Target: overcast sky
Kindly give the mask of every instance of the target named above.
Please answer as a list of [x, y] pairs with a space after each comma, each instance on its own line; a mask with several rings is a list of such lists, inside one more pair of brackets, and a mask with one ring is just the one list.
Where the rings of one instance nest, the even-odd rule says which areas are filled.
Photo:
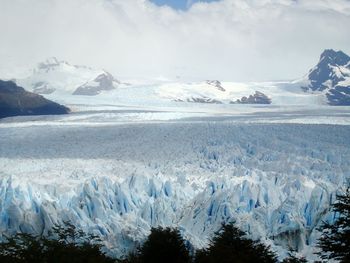
[[[207, 3], [195, 2], [188, 9], [174, 8], [164, 5], [158, 5], [148, 0], [0, 0], [0, 73], [25, 65], [31, 65], [52, 56], [68, 61], [73, 64], [82, 64], [109, 70], [117, 77], [157, 77], [161, 76], [172, 79], [178, 76], [185, 80], [213, 79], [239, 81], [252, 81], [293, 79], [303, 76], [318, 60], [323, 49], [332, 48], [350, 53], [350, 0], [224, 0]], [[169, 6], [174, 0], [169, 0]]]
[[207, 2], [220, 1], [218, 0], [152, 0], [150, 1], [160, 6], [166, 5], [176, 9], [185, 10], [189, 9], [194, 3], [199, 2]]

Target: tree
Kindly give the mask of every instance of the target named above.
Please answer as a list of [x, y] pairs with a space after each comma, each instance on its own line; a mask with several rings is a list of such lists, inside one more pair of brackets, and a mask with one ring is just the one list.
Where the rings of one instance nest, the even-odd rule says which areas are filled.
[[0, 244], [0, 262], [8, 263], [13, 262], [13, 263], [26, 262], [35, 262], [42, 257], [45, 249], [44, 249], [42, 240], [33, 236], [29, 234], [19, 233], [12, 237], [8, 238], [6, 242]]
[[245, 233], [240, 230], [232, 224], [223, 225], [222, 229], [215, 234], [208, 249], [198, 250], [195, 256], [195, 263], [210, 263], [214, 262], [225, 263], [247, 263], [251, 262], [272, 263], [277, 262], [276, 255], [271, 251], [269, 246], [266, 246], [258, 241], [254, 241], [245, 237]]
[[291, 255], [287, 258], [286, 258], [281, 262], [284, 263], [307, 263], [307, 260], [303, 257], [299, 258], [293, 255]]
[[182, 237], [180, 233], [177, 229], [165, 228], [157, 227], [159, 228], [152, 228], [150, 234], [145, 242], [142, 246], [136, 253], [130, 254], [128, 258], [120, 262], [131, 263], [187, 263], [191, 262], [189, 252]]
[[8, 238], [7, 241], [0, 244], [0, 262], [23, 263], [21, 262], [30, 263], [50, 263], [69, 263], [110, 263], [115, 261], [113, 260], [102, 253], [101, 250], [100, 240], [96, 236], [86, 234], [82, 231], [76, 229], [76, 227], [69, 223], [65, 223], [65, 227], [59, 226], [55, 226], [48, 236], [32, 236], [34, 235], [20, 233]]
[[332, 206], [332, 211], [334, 211], [336, 219], [333, 225], [325, 221], [321, 229], [323, 233], [317, 244], [322, 251], [318, 253], [322, 259], [333, 259], [338, 260], [341, 262], [350, 262], [350, 188], [349, 186], [343, 194], [337, 195], [337, 199]]

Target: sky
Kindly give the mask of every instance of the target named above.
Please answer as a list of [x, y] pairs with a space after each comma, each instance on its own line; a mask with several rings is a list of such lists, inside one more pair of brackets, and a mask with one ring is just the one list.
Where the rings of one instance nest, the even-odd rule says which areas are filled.
[[106, 69], [119, 78], [158, 78], [192, 80], [218, 79], [224, 81], [253, 81], [286, 80], [301, 78], [312, 67], [316, 64], [322, 51], [329, 48], [340, 50], [350, 54], [350, 0], [224, 0], [207, 2], [199, 1], [187, 4], [184, 0], [181, 6], [174, 5], [182, 0], [110, 0], [0, 0], [0, 7], [0, 78], [19, 75], [20, 69], [28, 67], [53, 56], [71, 63]]
[[152, 2], [159, 6], [163, 6], [166, 5], [175, 9], [180, 10], [188, 10], [194, 3], [199, 2], [208, 2], [219, 1], [217, 0], [201, 0], [203, 1], [197, 0], [151, 0], [151, 2]]

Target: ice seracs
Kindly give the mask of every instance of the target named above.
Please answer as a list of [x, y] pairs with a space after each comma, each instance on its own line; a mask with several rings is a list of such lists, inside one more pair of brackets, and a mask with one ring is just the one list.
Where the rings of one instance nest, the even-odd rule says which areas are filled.
[[[51, 116], [41, 123], [20, 128], [21, 123], [0, 124], [0, 238], [21, 231], [38, 234], [47, 232], [55, 224], [70, 221], [79, 228], [101, 237], [109, 252], [118, 255], [125, 254], [139, 242], [143, 241], [151, 227], [164, 226], [178, 227], [190, 243], [197, 248], [207, 245], [209, 237], [220, 228], [221, 223], [235, 220], [239, 226], [253, 238], [261, 238], [283, 256], [291, 249], [312, 257], [312, 250], [319, 235], [318, 228], [323, 220], [333, 220], [328, 205], [335, 200], [335, 191], [349, 178], [350, 158], [348, 135], [350, 131], [349, 126], [285, 124], [249, 124], [220, 121], [220, 117], [209, 122], [202, 119], [197, 122], [139, 123], [117, 125], [92, 125], [87, 122], [79, 126], [65, 125], [61, 122], [50, 123]], [[94, 116], [95, 120], [100, 120], [100, 116]]]
[[[188, 241], [196, 248], [205, 246], [213, 232], [224, 222], [233, 220], [253, 238], [261, 238], [283, 257], [290, 248], [311, 257], [319, 233], [317, 229], [323, 220], [333, 221], [328, 205], [335, 199], [336, 190], [349, 178], [349, 121], [347, 109], [320, 105], [318, 98], [325, 98], [329, 88], [301, 90], [300, 83], [281, 82], [249, 83], [222, 82], [217, 80], [192, 83], [166, 82], [149, 85], [123, 86], [117, 89], [118, 82], [108, 73], [51, 59], [38, 67], [32, 75], [22, 81], [30, 86], [50, 93], [50, 98], [58, 98], [73, 105], [81, 103], [81, 112], [61, 117], [43, 116], [20, 122], [3, 120], [0, 124], [0, 237], [20, 231], [39, 234], [47, 232], [55, 224], [69, 221], [85, 231], [100, 236], [109, 252], [118, 255], [126, 254], [136, 244], [144, 239], [152, 226], [177, 226]], [[337, 85], [347, 85], [343, 68], [349, 68], [349, 62], [335, 72]], [[329, 52], [321, 60], [334, 65], [346, 63], [336, 57], [338, 53]], [[228, 105], [232, 100], [241, 104], [273, 104], [273, 107], [262, 105]], [[322, 70], [315, 70], [314, 76], [314, 86]], [[227, 105], [209, 105], [205, 103], [222, 103]], [[345, 125], [341, 126], [338, 120], [343, 120]]]

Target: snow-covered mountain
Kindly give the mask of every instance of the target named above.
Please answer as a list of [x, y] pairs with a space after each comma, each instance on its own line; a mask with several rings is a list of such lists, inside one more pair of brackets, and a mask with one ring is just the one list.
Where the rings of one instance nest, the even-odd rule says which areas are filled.
[[[185, 84], [177, 83], [161, 86], [158, 92], [160, 97], [182, 102], [221, 103], [227, 103], [262, 104], [287, 105], [291, 104], [310, 105], [322, 105], [326, 104], [333, 105], [350, 105], [350, 57], [341, 51], [336, 51], [329, 49], [323, 52], [317, 65], [309, 71], [307, 75], [300, 80], [293, 81], [262, 83], [243, 83], [221, 82], [217, 80], [211, 80], [200, 83], [191, 83]], [[300, 87], [304, 94], [301, 94]]]
[[72, 65], [65, 61], [60, 61], [56, 58], [52, 57], [41, 63], [33, 70], [31, 75], [23, 79], [17, 79], [16, 82], [27, 90], [40, 94], [64, 94], [87, 95], [97, 95], [104, 91], [112, 90], [117, 88], [119, 84], [119, 81], [115, 79], [112, 75], [104, 70], [98, 70], [83, 66]]
[[308, 92], [321, 93], [326, 95], [329, 105], [350, 105], [350, 57], [342, 51], [335, 51], [331, 49], [327, 49], [321, 54], [320, 59], [317, 65], [309, 71], [304, 80], [307, 84], [301, 88]]
[[230, 88], [226, 89], [223, 86], [224, 84], [217, 80], [208, 80], [203, 82], [193, 83], [171, 83], [160, 85], [158, 89], [155, 92], [159, 98], [179, 102], [207, 103], [212, 104], [218, 104], [229, 103], [230, 99], [234, 96]]
[[[263, 94], [268, 98], [270, 103], [279, 105], [284, 104], [313, 104], [318, 103], [314, 96], [307, 94], [296, 88], [292, 89], [285, 88], [288, 82], [280, 83], [268, 82], [270, 83], [245, 83], [221, 82], [218, 80], [208, 80], [200, 82], [193, 82], [189, 83], [165, 81], [156, 81], [142, 85], [141, 83], [125, 85], [116, 79], [109, 73], [103, 70], [97, 70], [89, 67], [83, 66], [72, 65], [65, 61], [61, 61], [54, 57], [48, 59], [44, 62], [38, 64], [37, 66], [28, 77], [15, 80], [19, 85], [32, 92], [46, 95], [52, 100], [57, 101], [66, 105], [84, 104], [88, 105], [103, 104], [147, 104], [172, 103], [170, 102], [217, 104], [229, 104], [232, 102], [240, 101], [243, 97], [255, 96], [256, 92]], [[266, 104], [267, 100], [258, 100], [246, 100], [246, 104]]]
[[[307, 104], [316, 99], [311, 94], [307, 94], [296, 87], [292, 89], [289, 86], [289, 82], [244, 83], [224, 82], [214, 81], [202, 81], [204, 82], [192, 83], [168, 83], [160, 85], [156, 88], [154, 88], [154, 92], [157, 97], [161, 99], [165, 99], [170, 101], [185, 102], [210, 103], [221, 104], [229, 104], [233, 102], [239, 102], [244, 101], [245, 104], [270, 104], [270, 103], [278, 105], [289, 104]], [[315, 100], [312, 104], [318, 104]], [[243, 98], [252, 98], [246, 100]]]
[[87, 95], [91, 96], [100, 94], [103, 91], [107, 91], [115, 89], [118, 85], [119, 83], [111, 74], [107, 72], [103, 72], [94, 79], [80, 86], [74, 91], [73, 95]]
[[[109, 73], [103, 70], [97, 70], [84, 66], [75, 66], [63, 61], [52, 58], [38, 65], [27, 78], [17, 80], [18, 84], [28, 90], [36, 93], [50, 95], [49, 98], [68, 105], [73, 104], [87, 104], [92, 105], [98, 103], [113, 105], [114, 104], [161, 104], [174, 102], [183, 103], [228, 104], [232, 103], [286, 105], [350, 105], [350, 57], [340, 51], [330, 50], [323, 51], [319, 62], [302, 80], [278, 82], [246, 83], [224, 82], [217, 80], [208, 80], [200, 82], [186, 82], [156, 81], [142, 85], [141, 83], [124, 85]], [[84, 97], [93, 97], [97, 100], [89, 98], [84, 101]]]
[[[290, 248], [312, 258], [319, 233], [317, 229], [322, 220], [333, 221], [334, 216], [329, 209], [337, 191], [350, 177], [349, 111], [347, 107], [330, 107], [325, 100], [332, 87], [317, 90], [316, 79], [323, 74], [310, 73], [305, 82], [315, 88], [301, 89], [301, 82], [236, 83], [213, 80], [191, 83], [163, 81], [152, 84], [120, 85], [109, 73], [52, 59], [39, 65], [32, 75], [17, 81], [29, 89], [46, 94], [49, 99], [71, 106], [74, 112], [68, 116], [33, 117], [21, 119], [11, 118], [0, 121], [0, 238], [18, 231], [33, 233], [46, 233], [54, 224], [69, 221], [85, 231], [100, 236], [109, 252], [116, 255], [124, 254], [146, 237], [151, 227], [162, 226], [176, 226], [193, 246], [198, 248], [206, 245], [210, 236], [225, 222], [235, 220], [241, 228], [254, 238], [261, 238], [283, 257]], [[340, 76], [336, 86], [343, 85], [344, 80]], [[255, 105], [256, 102], [263, 103], [271, 102], [272, 105]], [[344, 69], [349, 67], [339, 66], [345, 80]], [[336, 59], [334, 65], [346, 62]], [[241, 105], [248, 102], [254, 105]]]

